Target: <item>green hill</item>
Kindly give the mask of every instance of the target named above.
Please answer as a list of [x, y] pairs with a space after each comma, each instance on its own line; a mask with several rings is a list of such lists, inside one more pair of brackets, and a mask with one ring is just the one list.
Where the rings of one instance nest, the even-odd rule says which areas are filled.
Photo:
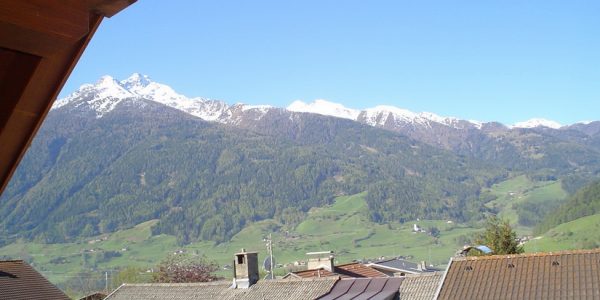
[[494, 185], [490, 188], [483, 191], [491, 200], [484, 205], [494, 212], [500, 217], [508, 220], [520, 234], [531, 234], [535, 225], [539, 223], [546, 215], [564, 203], [568, 196], [562, 187], [561, 181], [553, 180], [534, 181], [528, 176], [524, 175], [520, 175]]
[[524, 245], [527, 252], [557, 251], [561, 250], [584, 249], [600, 248], [600, 214], [594, 214], [561, 224], [549, 230], [541, 236], [535, 238]]
[[[161, 235], [153, 236], [150, 229], [158, 220], [145, 222], [130, 229], [95, 237], [76, 243], [48, 244], [30, 243], [22, 240], [0, 249], [5, 258], [24, 258], [30, 262], [54, 283], [65, 289], [73, 286], [82, 278], [91, 278], [98, 286], [103, 287], [104, 272], [116, 272], [126, 266], [152, 267], [170, 253], [179, 250], [206, 256], [222, 265], [231, 264], [232, 255], [242, 248], [259, 252], [260, 259], [267, 257], [263, 238], [272, 232], [274, 243], [274, 254], [278, 264], [286, 265], [295, 261], [305, 259], [305, 252], [331, 250], [335, 251], [338, 263], [349, 262], [356, 259], [399, 256], [407, 256], [416, 261], [424, 260], [439, 266], [446, 264], [450, 256], [454, 254], [477, 229], [472, 228], [465, 224], [448, 223], [444, 220], [424, 220], [392, 225], [381, 225], [370, 221], [368, 207], [365, 201], [365, 193], [355, 195], [336, 198], [333, 204], [320, 208], [311, 209], [306, 215], [306, 219], [294, 228], [286, 229], [284, 225], [272, 219], [268, 219], [250, 224], [237, 234], [228, 242], [218, 244], [211, 241], [196, 242], [182, 247], [177, 245], [175, 237], [170, 235]], [[426, 233], [415, 233], [411, 231], [414, 223], [427, 230], [435, 226], [439, 231], [439, 237], [434, 237]], [[280, 267], [275, 271], [279, 274], [284, 274], [289, 270], [285, 267]], [[225, 277], [231, 276], [230, 271], [224, 269], [219, 273]]]
[[206, 240], [225, 242], [249, 224], [273, 218], [289, 227], [296, 226], [309, 209], [331, 204], [335, 196], [368, 191], [369, 219], [379, 223], [393, 223], [419, 218], [450, 219], [461, 222], [482, 218], [483, 207], [478, 198], [480, 189], [504, 176], [502, 169], [474, 159], [463, 158], [395, 133], [342, 119], [308, 115], [293, 124], [285, 117], [277, 129], [288, 128], [287, 135], [280, 132], [268, 135], [214, 123], [208, 123], [179, 111], [148, 101], [141, 110], [138, 102], [124, 102], [120, 108], [99, 119], [78, 115], [69, 111], [52, 111], [0, 200], [0, 245], [12, 242], [18, 238], [43, 242], [65, 242], [126, 229], [146, 221], [158, 219], [151, 233], [174, 235], [180, 244]]
[[544, 232], [560, 224], [568, 222], [584, 217], [600, 213], [600, 182], [595, 182], [580, 189], [563, 204], [554, 211], [546, 216], [542, 223], [536, 228], [536, 232]]

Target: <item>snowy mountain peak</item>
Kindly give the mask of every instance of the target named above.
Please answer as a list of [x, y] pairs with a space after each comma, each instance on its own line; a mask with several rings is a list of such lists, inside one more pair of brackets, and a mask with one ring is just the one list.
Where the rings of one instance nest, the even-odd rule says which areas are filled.
[[463, 121], [453, 117], [443, 117], [433, 113], [427, 112], [416, 113], [408, 110], [392, 106], [380, 105], [363, 111], [360, 116], [360, 121], [373, 126], [384, 126], [386, 123], [391, 122], [396, 125], [409, 124], [431, 127], [431, 122], [437, 123], [459, 129], [463, 129], [467, 126], [470, 126], [480, 128], [482, 123], [473, 121]]
[[120, 84], [124, 87], [128, 89], [130, 89], [133, 87], [145, 87], [149, 85], [152, 81], [147, 75], [143, 75], [139, 73], [133, 73], [131, 76], [124, 80], [120, 81]]
[[554, 129], [558, 129], [562, 127], [562, 125], [558, 122], [541, 118], [532, 118], [532, 119], [522, 122], [515, 123], [515, 124], [509, 127], [514, 128], [528, 128], [545, 127]]
[[[72, 103], [75, 108], [82, 108], [94, 111], [99, 118], [116, 108], [119, 103], [126, 99], [135, 101], [140, 100], [156, 102], [174, 108], [205, 120], [210, 121], [233, 124], [240, 124], [246, 120], [261, 120], [274, 107], [267, 105], [248, 105], [239, 103], [234, 105], [229, 105], [225, 102], [197, 97], [189, 98], [176, 92], [169, 86], [152, 81], [148, 76], [138, 73], [134, 73], [126, 79], [119, 81], [108, 75], [102, 76], [95, 84], [84, 84], [79, 89], [68, 96], [55, 102], [52, 109], [56, 109]], [[482, 129], [485, 123], [442, 116], [428, 112], [415, 113], [409, 110], [387, 105], [381, 105], [363, 110], [352, 109], [340, 104], [321, 99], [308, 103], [298, 100], [293, 102], [287, 107], [287, 111], [318, 114], [353, 120], [368, 125], [396, 130], [409, 126], [413, 126], [432, 129], [441, 125], [460, 130], [469, 129]], [[512, 128], [527, 128], [544, 127], [558, 129], [563, 126], [554, 121], [538, 118], [522, 122], [507, 127]]]
[[111, 111], [124, 99], [145, 100], [157, 102], [201, 118], [208, 121], [213, 121], [218, 120], [221, 115], [229, 107], [225, 102], [200, 98], [189, 98], [177, 93], [169, 86], [152, 81], [148, 76], [139, 73], [135, 73], [124, 80], [118, 81], [112, 77], [107, 75], [103, 76], [94, 84], [84, 84], [77, 91], [66, 97], [55, 102], [52, 108], [56, 109], [74, 102], [82, 102], [75, 105], [78, 106], [85, 103], [89, 109], [93, 110], [98, 118]]
[[404, 109], [399, 108], [392, 106], [383, 105], [379, 105], [372, 108], [366, 109], [365, 112], [370, 115], [372, 115], [384, 113], [390, 114], [390, 113], [396, 117], [407, 120], [412, 120], [418, 117], [419, 116], [415, 113], [411, 111]]
[[134, 96], [133, 94], [126, 89], [116, 80], [110, 76], [106, 75], [101, 77], [99, 81], [92, 87], [99, 92], [97, 98], [108, 97], [119, 99], [121, 99]]
[[318, 99], [310, 103], [306, 103], [302, 101], [298, 100], [290, 104], [287, 108], [288, 111], [299, 112], [312, 113], [354, 120], [356, 120], [360, 112], [360, 111], [344, 107], [342, 104], [327, 101], [322, 99]]

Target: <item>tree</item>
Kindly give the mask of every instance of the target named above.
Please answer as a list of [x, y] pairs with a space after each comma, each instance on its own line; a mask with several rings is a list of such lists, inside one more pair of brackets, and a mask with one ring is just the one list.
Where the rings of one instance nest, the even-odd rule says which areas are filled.
[[214, 274], [219, 268], [215, 262], [209, 262], [204, 256], [180, 254], [173, 254], [164, 259], [158, 266], [158, 270], [154, 275], [153, 282], [164, 283], [179, 283], [202, 282], [208, 282], [218, 280], [222, 278]]
[[145, 283], [150, 281], [149, 274], [150, 273], [146, 273], [146, 270], [147, 269], [133, 266], [128, 266], [119, 270], [112, 278], [111, 286], [117, 287], [124, 283]]
[[516, 254], [523, 253], [524, 249], [520, 246], [518, 244], [516, 233], [509, 224], [508, 220], [500, 219], [493, 215], [492, 217], [488, 218], [485, 231], [477, 236], [475, 240], [476, 244], [484, 245], [489, 247], [495, 252], [492, 254]]
[[430, 235], [436, 238], [438, 238], [440, 235], [440, 230], [435, 226], [431, 226], [433, 227], [429, 227], [428, 232], [429, 230]]

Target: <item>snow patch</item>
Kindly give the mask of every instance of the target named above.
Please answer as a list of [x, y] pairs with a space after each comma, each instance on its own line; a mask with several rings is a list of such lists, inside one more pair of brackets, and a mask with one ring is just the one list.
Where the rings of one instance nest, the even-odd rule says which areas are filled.
[[358, 110], [347, 108], [341, 104], [327, 101], [322, 99], [318, 99], [310, 103], [306, 103], [302, 101], [298, 100], [290, 104], [287, 108], [288, 111], [297, 112], [313, 113], [323, 115], [330, 116], [347, 119], [356, 120], [361, 111]]
[[514, 125], [508, 127], [511, 128], [530, 128], [545, 127], [554, 129], [558, 129], [562, 127], [562, 125], [558, 122], [541, 118], [532, 118], [532, 119], [522, 122], [515, 123]]
[[268, 112], [268, 110], [273, 108], [273, 106], [267, 105], [250, 105], [242, 104], [242, 111], [255, 110], [264, 113]]

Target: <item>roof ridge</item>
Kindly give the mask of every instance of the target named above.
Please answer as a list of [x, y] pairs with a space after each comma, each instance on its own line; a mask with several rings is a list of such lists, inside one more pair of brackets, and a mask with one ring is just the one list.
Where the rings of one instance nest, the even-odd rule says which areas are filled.
[[125, 283], [122, 285], [127, 286], [136, 286], [143, 287], [145, 286], [149, 287], [154, 286], [158, 287], [163, 286], [167, 287], [168, 286], [178, 286], [182, 287], [187, 286], [201, 286], [222, 285], [231, 285], [231, 281], [219, 280], [219, 281], [204, 282], [200, 282], [178, 283]]
[[536, 257], [555, 256], [566, 255], [583, 254], [587, 254], [600, 253], [600, 247], [595, 249], [585, 249], [569, 250], [565, 250], [550, 252], [537, 252], [517, 254], [502, 254], [482, 256], [453, 257], [453, 261], [478, 260], [496, 259], [503, 258], [515, 258]]
[[309, 281], [319, 281], [336, 280], [340, 278], [339, 276], [328, 276], [324, 277], [320, 277], [302, 278], [283, 278], [271, 280], [267, 280], [259, 281], [260, 282], [282, 282]]
[[301, 270], [293, 272], [290, 273], [297, 273], [308, 272], [321, 270], [325, 270], [325, 268], [323, 267], [319, 267], [321, 268], [317, 268], [309, 269]]
[[0, 263], [15, 262], [19, 262], [24, 263], [24, 260], [20, 259], [15, 259], [11, 260], [0, 260]]
[[352, 262], [348, 263], [336, 265], [333, 267], [339, 267], [343, 266], [352, 265], [354, 264], [355, 265], [361, 264], [366, 266], [367, 265], [362, 263], [356, 262]]

